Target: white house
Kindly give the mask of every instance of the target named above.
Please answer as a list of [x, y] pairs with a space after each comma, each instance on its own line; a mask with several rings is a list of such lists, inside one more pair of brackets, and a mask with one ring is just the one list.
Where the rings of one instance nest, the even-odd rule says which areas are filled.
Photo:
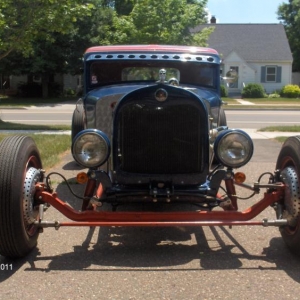
[[238, 75], [236, 82], [229, 84], [229, 92], [234, 93], [240, 93], [244, 86], [249, 83], [258, 83], [264, 86], [267, 93], [271, 93], [282, 88], [284, 86], [292, 83], [292, 66], [293, 58], [283, 24], [221, 24], [211, 23], [198, 26], [191, 31], [194, 32], [199, 32], [205, 27], [209, 27], [213, 26], [214, 30], [210, 36], [208, 42], [208, 46], [217, 50], [221, 56], [223, 64], [222, 69], [222, 74], [224, 77], [229, 70], [235, 70]]

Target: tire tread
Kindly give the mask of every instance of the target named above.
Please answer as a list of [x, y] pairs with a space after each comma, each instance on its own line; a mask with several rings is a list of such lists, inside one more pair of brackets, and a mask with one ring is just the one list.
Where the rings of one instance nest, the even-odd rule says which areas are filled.
[[[16, 214], [15, 192], [20, 186], [20, 181], [16, 178], [22, 176], [15, 173], [20, 169], [20, 155], [24, 155], [23, 150], [30, 146], [36, 147], [32, 138], [20, 135], [15, 136], [7, 137], [0, 144], [0, 254], [9, 257], [21, 257], [28, 253], [31, 249], [29, 249], [28, 245], [22, 246], [22, 241], [20, 241], [20, 237], [16, 233], [21, 226], [16, 222], [19, 222], [18, 218], [24, 211], [20, 211]], [[39, 155], [38, 151], [36, 148], [38, 155]]]

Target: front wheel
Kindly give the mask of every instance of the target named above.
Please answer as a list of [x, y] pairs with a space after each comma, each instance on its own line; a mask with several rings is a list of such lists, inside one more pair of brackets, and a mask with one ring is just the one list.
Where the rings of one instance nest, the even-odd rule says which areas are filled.
[[81, 131], [85, 129], [84, 118], [84, 110], [83, 105], [78, 105], [75, 109], [73, 113], [72, 119], [71, 130], [71, 137], [72, 143], [77, 134]]
[[39, 233], [38, 229], [34, 224], [38, 214], [34, 201], [35, 184], [42, 179], [42, 174], [40, 171], [42, 165], [39, 152], [35, 143], [32, 138], [24, 136], [11, 136], [3, 140], [0, 144], [0, 254], [7, 257], [15, 258], [22, 257], [29, 253], [36, 246]]
[[225, 112], [223, 108], [221, 106], [219, 116], [219, 126], [227, 126], [227, 121]]
[[287, 139], [283, 145], [278, 157], [276, 167], [280, 172], [280, 179], [285, 185], [285, 189], [284, 200], [280, 203], [279, 207], [282, 207], [279, 217], [281, 217], [288, 220], [289, 224], [285, 226], [280, 227], [280, 232], [283, 239], [289, 249], [295, 254], [300, 255], [300, 136], [295, 136]]

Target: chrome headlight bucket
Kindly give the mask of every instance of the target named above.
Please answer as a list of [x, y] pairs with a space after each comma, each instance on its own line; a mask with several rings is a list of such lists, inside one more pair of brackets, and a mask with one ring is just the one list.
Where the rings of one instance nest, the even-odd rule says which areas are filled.
[[77, 163], [87, 168], [94, 168], [100, 166], [106, 162], [110, 154], [110, 142], [106, 134], [99, 130], [95, 129], [87, 129], [78, 133], [75, 137], [72, 144], [72, 153], [73, 157]]
[[238, 168], [248, 163], [252, 157], [254, 148], [252, 140], [247, 133], [241, 130], [237, 130], [233, 129], [234, 130], [227, 130], [223, 131], [218, 135], [214, 144], [214, 152], [216, 157], [224, 166], [232, 168]]

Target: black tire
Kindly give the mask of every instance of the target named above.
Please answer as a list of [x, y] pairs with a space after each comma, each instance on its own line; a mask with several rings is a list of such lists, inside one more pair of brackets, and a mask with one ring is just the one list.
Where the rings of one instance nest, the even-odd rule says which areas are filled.
[[287, 139], [283, 145], [279, 154], [276, 165], [276, 169], [281, 171], [281, 180], [286, 184], [286, 189], [285, 198], [283, 202], [283, 217], [289, 216], [287, 217], [293, 222], [288, 226], [283, 226], [279, 228], [282, 237], [288, 248], [295, 254], [300, 255], [300, 136], [294, 136]]
[[219, 116], [219, 125], [217, 126], [227, 126], [227, 121], [225, 112], [223, 108], [221, 106]]
[[71, 129], [71, 136], [72, 142], [77, 134], [81, 131], [85, 129], [84, 118], [84, 109], [82, 105], [78, 105], [75, 109], [73, 113]]
[[24, 199], [25, 178], [26, 174], [29, 169], [41, 169], [42, 165], [39, 152], [32, 138], [24, 136], [13, 136], [4, 139], [0, 144], [0, 254], [7, 257], [16, 258], [22, 257], [29, 253], [32, 249], [36, 247], [39, 231], [36, 226], [28, 222], [25, 216]]
[[[219, 114], [219, 122], [218, 126], [227, 126], [227, 121], [224, 109], [221, 106]], [[218, 159], [214, 156], [212, 163], [214, 165], [218, 165], [219, 163]]]
[[298, 175], [300, 174], [300, 136], [292, 136], [294, 137], [289, 137], [284, 143], [278, 156], [276, 165], [276, 169], [282, 170], [287, 167], [293, 167], [295, 168]]

